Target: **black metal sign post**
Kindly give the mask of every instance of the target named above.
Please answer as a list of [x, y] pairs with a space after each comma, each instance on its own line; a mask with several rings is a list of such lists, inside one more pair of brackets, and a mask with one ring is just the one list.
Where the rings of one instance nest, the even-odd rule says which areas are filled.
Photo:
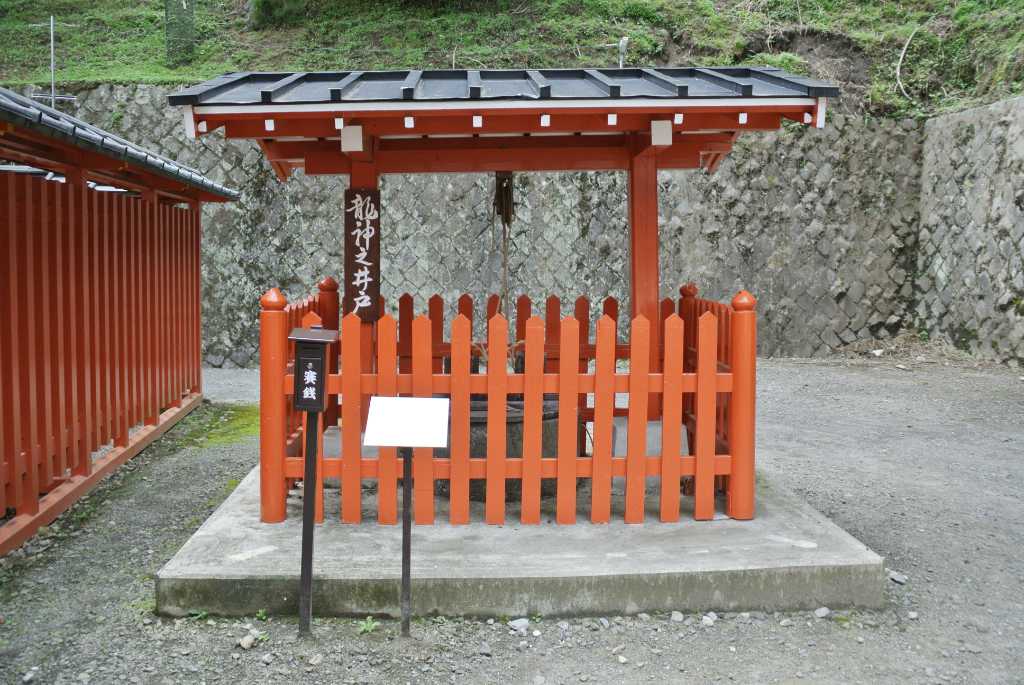
[[317, 484], [317, 424], [320, 412], [306, 411], [305, 463], [303, 493], [303, 510], [299, 600], [299, 635], [309, 635], [311, 629], [312, 607], [312, 572], [313, 536], [315, 505], [315, 496]]
[[409, 447], [398, 448], [403, 462], [403, 501], [401, 583], [400, 605], [401, 609], [401, 637], [410, 637], [411, 593], [411, 521], [412, 499], [412, 467], [413, 449]]
[[424, 397], [392, 397], [373, 396], [371, 400], [363, 439], [364, 445], [375, 447], [396, 447], [402, 463], [402, 510], [401, 577], [399, 600], [401, 616], [401, 637], [410, 638], [411, 596], [411, 544], [413, 489], [413, 454], [416, 447], [436, 449], [448, 447], [448, 434], [450, 402], [448, 398]]
[[305, 464], [303, 488], [303, 513], [299, 600], [299, 635], [304, 636], [310, 634], [312, 613], [312, 578], [313, 532], [317, 484], [317, 448], [320, 414], [326, 407], [326, 389], [327, 351], [330, 345], [338, 340], [338, 332], [317, 328], [295, 328], [288, 338], [295, 342], [294, 387], [293, 407], [297, 410], [304, 410], [306, 414], [305, 447]]

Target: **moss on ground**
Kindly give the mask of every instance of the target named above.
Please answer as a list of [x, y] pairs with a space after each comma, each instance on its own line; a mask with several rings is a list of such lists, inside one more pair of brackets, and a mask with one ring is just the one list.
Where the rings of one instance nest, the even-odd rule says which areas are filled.
[[[799, 72], [835, 73], [835, 78], [862, 81], [866, 110], [889, 115], [926, 114], [988, 102], [1022, 91], [1024, 84], [1024, 0], [814, 0], [452, 0], [448, 1], [368, 0], [259, 0], [260, 28], [254, 28], [244, 3], [233, 0], [208, 0], [195, 5], [197, 46], [191, 63], [175, 66], [166, 57], [163, 0], [75, 2], [71, 0], [6, 0], [0, 10], [0, 73], [7, 84], [48, 83], [47, 17], [52, 13], [65, 25], [58, 26], [58, 78], [61, 84], [107, 82], [185, 83], [236, 70], [363, 69], [430, 67], [486, 68], [571, 66], [615, 63], [616, 50], [606, 46], [624, 35], [630, 36], [629, 63], [724, 64], [772, 64]], [[909, 98], [903, 96], [895, 80], [899, 54], [912, 34], [900, 74]]]
[[256, 436], [259, 432], [259, 418], [258, 405], [210, 405], [213, 409], [213, 413], [205, 427], [205, 431], [198, 436], [200, 444], [204, 446], [219, 446], [234, 443], [244, 439]]

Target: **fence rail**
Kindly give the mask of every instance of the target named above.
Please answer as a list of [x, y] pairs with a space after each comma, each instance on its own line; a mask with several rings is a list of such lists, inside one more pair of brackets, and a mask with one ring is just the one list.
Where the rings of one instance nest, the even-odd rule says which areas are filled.
[[[625, 478], [624, 521], [643, 522], [647, 495], [658, 493], [658, 519], [678, 521], [683, 497], [693, 497], [693, 517], [706, 520], [714, 517], [716, 488], [726, 491], [728, 515], [745, 520], [754, 515], [754, 466], [755, 300], [742, 291], [730, 305], [696, 298], [696, 287], [684, 286], [679, 301], [664, 300], [656, 323], [639, 316], [619, 326], [617, 301], [605, 299], [591, 339], [589, 301], [576, 299], [572, 316], [561, 317], [561, 302], [552, 296], [544, 302], [544, 318], [534, 315], [529, 298], [518, 298], [512, 324], [500, 313], [497, 296], [487, 299], [487, 339], [473, 342], [473, 300], [461, 297], [446, 341], [443, 300], [436, 295], [427, 301], [427, 315], [413, 316], [413, 299], [407, 294], [398, 299], [398, 317], [382, 316], [370, 329], [352, 314], [340, 320], [340, 349], [330, 357], [338, 363], [327, 379], [328, 394], [340, 403], [340, 448], [336, 454], [319, 454], [321, 475], [340, 482], [340, 520], [359, 524], [363, 514], [362, 480], [377, 480], [377, 519], [383, 524], [397, 523], [397, 450], [383, 447], [376, 456], [365, 456], [360, 443], [365, 421], [364, 404], [370, 395], [446, 396], [451, 398], [450, 449], [444, 457], [427, 448], [413, 450], [414, 520], [421, 525], [435, 522], [435, 481], [448, 481], [449, 521], [456, 525], [470, 522], [470, 480], [485, 480], [484, 521], [498, 525], [506, 520], [506, 484], [513, 479], [521, 482], [521, 522], [540, 523], [542, 478], [555, 481], [555, 521], [565, 524], [577, 521], [577, 479], [592, 480], [589, 519], [598, 524], [611, 520], [612, 478]], [[333, 328], [337, 319], [336, 283], [325, 278], [318, 295], [293, 308], [275, 288], [261, 299], [261, 519], [270, 522], [284, 520], [288, 490], [303, 474], [301, 457], [302, 415], [291, 407], [292, 369], [286, 336], [297, 320]], [[470, 454], [471, 398], [487, 398], [485, 454]], [[522, 402], [522, 438], [519, 453], [508, 454], [506, 413], [510, 396]], [[557, 403], [557, 447], [552, 455], [542, 452], [542, 422], [546, 398]], [[625, 416], [625, 454], [613, 454], [615, 416]], [[661, 428], [661, 452], [649, 455], [647, 436], [652, 415]], [[593, 426], [589, 445], [581, 442], [580, 422]], [[316, 495], [318, 520], [323, 520], [323, 480]], [[318, 431], [339, 423], [328, 413]], [[652, 357], [652, 338], [663, 341]], [[660, 326], [660, 335], [652, 336], [652, 325]], [[656, 491], [646, 480], [657, 478]]]
[[[199, 212], [144, 198], [90, 190], [82, 183], [58, 183], [31, 176], [8, 173], [0, 181], [0, 242], [5, 305], [0, 317], [0, 467], [0, 554], [12, 549], [59, 514], [103, 476], [138, 451], [197, 403], [200, 383]], [[99, 458], [94, 452], [110, 443], [112, 448]]]

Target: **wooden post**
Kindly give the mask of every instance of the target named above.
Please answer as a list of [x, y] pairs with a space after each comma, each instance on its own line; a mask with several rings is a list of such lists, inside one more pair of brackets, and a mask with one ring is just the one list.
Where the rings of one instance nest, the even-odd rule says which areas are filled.
[[[661, 369], [659, 311], [659, 247], [658, 224], [658, 196], [656, 158], [650, 148], [640, 149], [640, 145], [634, 145], [634, 151], [629, 160], [629, 201], [631, 276], [631, 320], [642, 315], [650, 324], [650, 372], [657, 372]], [[660, 416], [660, 398], [652, 394], [648, 408], [650, 418]]]
[[[319, 302], [318, 313], [321, 319], [323, 329], [339, 331], [339, 287], [337, 281], [328, 275], [318, 283], [319, 295]], [[335, 394], [328, 397], [327, 406], [323, 414], [324, 427], [337, 426], [339, 414], [338, 396]], [[327, 357], [327, 369], [329, 374], [334, 375], [338, 370], [340, 347], [339, 343], [330, 344]]]
[[698, 520], [712, 520], [715, 512], [714, 474], [716, 417], [717, 331], [717, 321], [713, 313], [709, 311], [701, 315], [697, 322], [697, 346], [695, 414], [695, 441], [692, 450], [695, 456], [694, 495], [694, 518]]
[[[350, 188], [369, 189], [379, 189], [379, 175], [375, 164], [371, 161], [353, 161], [350, 173]], [[375, 323], [363, 322], [360, 327], [361, 369], [363, 373], [372, 372], [373, 368], [374, 333]], [[369, 395], [362, 401], [361, 414], [361, 421], [365, 423], [369, 406]], [[383, 221], [378, 228], [378, 240], [382, 240]]]
[[755, 497], [755, 467], [754, 463], [756, 359], [756, 300], [748, 291], [741, 291], [732, 299], [731, 362], [733, 385], [729, 415], [729, 447], [732, 459], [732, 467], [728, 481], [727, 502], [727, 514], [736, 519], [750, 519], [754, 517]]
[[193, 362], [194, 366], [191, 393], [202, 393], [202, 310], [201, 306], [202, 294], [202, 285], [201, 281], [202, 265], [201, 253], [202, 247], [202, 221], [201, 204], [197, 202], [192, 205], [193, 234], [192, 239], [192, 292], [194, 312], [193, 317]]
[[485, 520], [487, 524], [504, 525], [505, 516], [507, 444], [506, 439], [507, 391], [507, 322], [503, 315], [497, 314], [488, 320], [487, 375], [488, 408], [487, 417], [487, 439], [485, 469], [486, 483], [485, 510]]
[[342, 523], [359, 523], [361, 519], [361, 465], [362, 461], [361, 442], [362, 427], [365, 423], [365, 417], [362, 413], [362, 407], [369, 401], [361, 393], [360, 370], [365, 357], [362, 348], [363, 337], [355, 333], [365, 325], [356, 314], [347, 314], [341, 324], [341, 389], [342, 393], [341, 414], [341, 507], [340, 511]]
[[578, 408], [579, 398], [579, 370], [578, 366], [580, 331], [579, 321], [571, 316], [561, 320], [559, 343], [560, 347], [558, 391], [558, 426], [556, 468], [556, 522], [560, 524], [571, 524], [576, 522], [576, 492], [577, 480], [576, 467], [579, 454], [578, 444], [579, 436]]
[[284, 469], [286, 430], [286, 418], [285, 377], [288, 347], [288, 315], [284, 310], [288, 301], [277, 288], [272, 288], [261, 298], [260, 333], [260, 467], [261, 521], [271, 523], [284, 521], [286, 512], [286, 490]]

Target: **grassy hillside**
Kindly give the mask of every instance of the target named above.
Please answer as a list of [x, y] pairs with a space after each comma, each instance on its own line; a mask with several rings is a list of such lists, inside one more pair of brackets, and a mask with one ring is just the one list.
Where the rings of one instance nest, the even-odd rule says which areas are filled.
[[[52, 12], [63, 25], [58, 25], [58, 80], [66, 84], [105, 81], [171, 83], [195, 82], [231, 70], [253, 70], [441, 67], [478, 68], [608, 65], [616, 61], [616, 49], [603, 46], [629, 35], [629, 64], [716, 64], [769, 63], [839, 81], [846, 87], [843, 108], [886, 114], [925, 114], [994, 100], [1024, 90], [1024, 0], [904, 0], [900, 2], [869, 0], [256, 0], [256, 14], [246, 0], [196, 0], [197, 49], [191, 63], [171, 67], [166, 58], [163, 0], [0, 0], [0, 82], [6, 85], [48, 82], [48, 41], [45, 23]], [[896, 68], [902, 48], [913, 33], [900, 71], [907, 98], [897, 86]]]

